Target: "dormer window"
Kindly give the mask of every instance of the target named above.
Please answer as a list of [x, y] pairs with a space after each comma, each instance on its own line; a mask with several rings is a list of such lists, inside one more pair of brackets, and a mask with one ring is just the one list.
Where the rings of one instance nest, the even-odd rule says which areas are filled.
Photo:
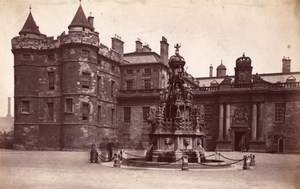
[[292, 82], [296, 82], [296, 78], [293, 76], [291, 76], [287, 78], [286, 82], [289, 82], [287, 83]]

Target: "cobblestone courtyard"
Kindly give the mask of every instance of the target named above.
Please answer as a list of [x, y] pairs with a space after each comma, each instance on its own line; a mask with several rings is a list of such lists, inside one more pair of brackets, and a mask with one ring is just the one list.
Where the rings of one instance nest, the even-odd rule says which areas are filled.
[[[18, 151], [0, 150], [0, 188], [23, 188], [68, 188], [72, 189], [77, 188], [126, 188], [181, 188], [179, 189], [188, 188], [228, 188], [232, 189], [239, 188], [264, 188], [281, 189], [300, 188], [300, 155], [256, 154], [256, 166], [250, 170], [242, 170], [242, 162], [229, 169], [209, 170], [186, 171], [176, 170], [149, 170], [118, 168], [114, 168], [108, 164], [104, 165], [88, 163], [88, 152], [67, 152], [45, 151]], [[237, 152], [223, 152], [228, 157], [242, 159], [242, 154]]]

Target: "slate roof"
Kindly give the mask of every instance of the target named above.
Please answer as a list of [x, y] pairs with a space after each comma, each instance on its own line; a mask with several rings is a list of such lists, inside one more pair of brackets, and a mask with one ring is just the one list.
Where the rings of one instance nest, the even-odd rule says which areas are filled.
[[155, 63], [160, 62], [160, 56], [153, 52], [140, 52], [138, 53], [132, 53], [124, 54], [124, 60], [128, 62], [130, 63], [128, 64], [140, 64], [151, 63]]
[[89, 23], [85, 15], [81, 5], [80, 5], [71, 23], [68, 27], [70, 29], [72, 27], [84, 27], [88, 28], [92, 30], [93, 28]]
[[31, 13], [32, 12], [30, 12], [25, 23], [23, 27], [19, 33], [20, 34], [26, 33], [37, 34], [37, 35], [41, 34], [38, 27], [35, 22]]

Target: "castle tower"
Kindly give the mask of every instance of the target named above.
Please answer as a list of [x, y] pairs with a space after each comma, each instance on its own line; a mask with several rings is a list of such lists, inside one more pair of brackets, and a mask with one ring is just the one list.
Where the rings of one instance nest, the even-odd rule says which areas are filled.
[[[41, 62], [41, 58], [38, 52], [38, 47], [44, 37], [44, 35], [40, 33], [39, 29], [35, 22], [31, 12], [31, 7], [30, 11], [26, 20], [22, 28], [19, 33], [19, 36], [14, 37], [11, 42], [12, 44], [12, 52], [14, 55], [14, 65], [15, 85], [14, 89], [15, 107], [14, 111], [15, 119], [14, 125], [15, 137], [15, 143], [18, 147], [19, 144], [28, 144], [29, 148], [34, 147], [37, 143], [38, 127], [33, 125], [29, 124], [39, 120], [38, 108], [39, 101], [38, 97], [40, 88], [39, 87], [40, 80], [39, 75], [39, 67]], [[25, 131], [31, 137], [24, 137]]]
[[[62, 68], [62, 83], [61, 88], [63, 96], [62, 100], [63, 108], [61, 129], [62, 137], [61, 141], [62, 149], [73, 149], [82, 148], [84, 140], [92, 142], [95, 140], [89, 133], [97, 133], [95, 127], [92, 127], [97, 124], [97, 65], [98, 59], [97, 55], [99, 47], [99, 40], [98, 33], [94, 31], [93, 26], [88, 21], [80, 4], [78, 9], [70, 25], [68, 26], [69, 34], [61, 36]], [[82, 137], [82, 140], [78, 140], [78, 136], [84, 136], [84, 131], [88, 131], [87, 138]]]

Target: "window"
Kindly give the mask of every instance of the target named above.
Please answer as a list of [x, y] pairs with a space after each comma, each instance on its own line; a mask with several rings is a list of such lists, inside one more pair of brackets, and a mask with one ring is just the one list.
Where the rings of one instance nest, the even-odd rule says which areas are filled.
[[54, 54], [49, 54], [48, 57], [49, 62], [50, 61], [54, 61], [55, 57]]
[[97, 90], [98, 96], [101, 92], [101, 77], [99, 76], [97, 76]]
[[147, 74], [151, 74], [152, 72], [150, 68], [146, 68], [145, 70], [144, 68], [144, 73]]
[[147, 122], [148, 120], [149, 113], [150, 109], [150, 107], [142, 107], [143, 111], [143, 122]]
[[282, 122], [284, 121], [285, 113], [285, 103], [275, 103], [275, 121], [278, 122]]
[[21, 113], [30, 113], [30, 101], [28, 100], [22, 100], [21, 103]]
[[55, 76], [54, 72], [48, 72], [48, 89], [50, 90], [54, 90], [55, 84]]
[[89, 104], [87, 103], [83, 103], [82, 106], [82, 120], [88, 120], [89, 115], [90, 111], [89, 108]]
[[111, 90], [110, 88], [111, 92], [111, 97], [114, 97], [114, 89], [115, 81], [111, 81]]
[[102, 66], [102, 61], [101, 60], [97, 60], [98, 66], [102, 67], [100, 66]]
[[82, 72], [82, 76], [81, 81], [82, 88], [89, 88], [90, 86], [90, 76], [91, 74], [87, 72]]
[[111, 71], [114, 72], [115, 72], [115, 66], [113, 64], [111, 67]]
[[131, 69], [127, 69], [126, 72], [126, 74], [131, 75], [133, 74], [133, 70]]
[[48, 114], [49, 120], [54, 120], [54, 103], [47, 103], [48, 110]]
[[204, 105], [204, 112], [205, 114], [204, 118], [205, 122], [208, 122], [213, 120], [212, 111], [212, 105]]
[[146, 79], [148, 80], [144, 80], [144, 83], [145, 89], [151, 89], [151, 84], [150, 80]]
[[31, 60], [31, 55], [29, 54], [23, 54], [22, 57], [23, 60]]
[[82, 50], [82, 57], [89, 57], [90, 53], [88, 50]]
[[131, 122], [131, 108], [129, 107], [124, 107], [124, 122], [129, 123]]
[[133, 80], [127, 80], [126, 83], [126, 90], [132, 90], [133, 86]]
[[97, 117], [97, 122], [100, 123], [102, 119], [101, 116], [101, 106], [98, 106]]
[[65, 112], [68, 113], [72, 113], [73, 111], [73, 99], [71, 98], [69, 98], [65, 100]]
[[115, 113], [115, 109], [113, 107], [111, 110], [111, 124], [114, 124]]

